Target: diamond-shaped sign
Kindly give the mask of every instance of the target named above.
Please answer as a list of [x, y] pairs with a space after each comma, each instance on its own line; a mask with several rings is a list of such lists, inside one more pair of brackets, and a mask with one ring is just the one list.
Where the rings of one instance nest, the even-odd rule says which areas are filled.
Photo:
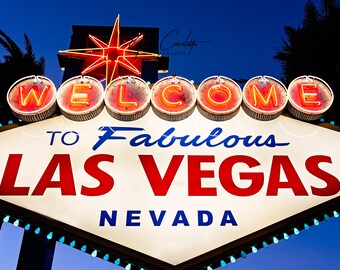
[[149, 269], [194, 269], [195, 262], [200, 263], [221, 254], [228, 248], [233, 250], [239, 245], [264, 238], [269, 231], [273, 233], [278, 228], [283, 229], [282, 219], [293, 226], [295, 221], [290, 217], [295, 217], [297, 222], [302, 222], [308, 216], [303, 213], [310, 209], [317, 209], [339, 204], [340, 176], [340, 133], [283, 116], [267, 122], [257, 121], [246, 115], [241, 109], [235, 117], [227, 121], [220, 122], [208, 120], [195, 109], [192, 115], [182, 121], [172, 122], [161, 119], [151, 110], [138, 120], [127, 122], [116, 120], [104, 110], [99, 116], [85, 122], [75, 122], [61, 116], [5, 131], [0, 133], [0, 197], [2, 205], [9, 206], [9, 210], [34, 219], [57, 231], [65, 233], [129, 258], [133, 258], [138, 262], [145, 262]]

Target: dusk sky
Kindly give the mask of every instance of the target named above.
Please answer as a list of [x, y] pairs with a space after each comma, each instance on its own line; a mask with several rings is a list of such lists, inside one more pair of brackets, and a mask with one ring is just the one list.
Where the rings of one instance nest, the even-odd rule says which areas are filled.
[[160, 1], [155, 6], [154, 1], [107, 1], [99, 0], [85, 4], [81, 1], [39, 1], [20, 1], [15, 3], [8, 3], [3, 7], [0, 22], [0, 28], [19, 44], [23, 46], [23, 33], [27, 34], [31, 41], [37, 57], [45, 56], [46, 60], [46, 76], [52, 79], [58, 87], [63, 77], [56, 58], [58, 51], [68, 49], [73, 25], [95, 25], [112, 26], [119, 13], [121, 26], [159, 27], [161, 40], [171, 31], [178, 28], [178, 34], [172, 34], [170, 39], [165, 42], [163, 47], [168, 47], [171, 43], [185, 41], [190, 33], [190, 39], [196, 39], [197, 45], [189, 52], [189, 48], [181, 47], [166, 51], [160, 49], [160, 53], [166, 56], [170, 52], [170, 75], [174, 72], [198, 83], [207, 77], [214, 75], [223, 75], [232, 78], [243, 78], [248, 79], [257, 75], [269, 75], [275, 77], [281, 77], [280, 64], [272, 58], [282, 44], [281, 40], [285, 37], [283, 28], [286, 24], [296, 27], [302, 23], [305, 0], [293, 1], [223, 1], [213, 0], [208, 2], [204, 1]]
[[[285, 25], [297, 27], [302, 23], [305, 0], [261, 0], [257, 1], [233, 0], [187, 1], [183, 0], [157, 1], [96, 0], [91, 2], [56, 0], [43, 0], [27, 1], [20, 0], [16, 1], [7, 1], [1, 5], [0, 28], [24, 49], [24, 32], [30, 38], [37, 58], [44, 56], [46, 60], [46, 69], [45, 76], [51, 79], [57, 87], [61, 84], [62, 74], [57, 61], [57, 51], [68, 49], [73, 25], [86, 25], [113, 26], [116, 18], [119, 13], [121, 26], [156, 27], [160, 29], [160, 42], [171, 31], [176, 30], [169, 40], [165, 40], [159, 53], [170, 57], [169, 76], [174, 72], [178, 75], [194, 81], [198, 84], [207, 77], [214, 75], [221, 75], [236, 79], [249, 79], [258, 75], [267, 75], [280, 79], [281, 75], [281, 65], [272, 58], [282, 46]], [[334, 270], [339, 269], [340, 240], [340, 219], [332, 218], [330, 220], [290, 238], [264, 249], [259, 250], [257, 254], [251, 254], [233, 264], [228, 264], [226, 269], [240, 270], [275, 269], [307, 269], [312, 270], [321, 269]], [[54, 260], [53, 270], [90, 269], [122, 269], [112, 264], [61, 244], [57, 244]], [[15, 268], [23, 230], [8, 224], [3, 224], [0, 234], [0, 269], [10, 270]], [[185, 41], [189, 38], [197, 43], [192, 48], [183, 46], [168, 48], [172, 43]], [[5, 52], [0, 48], [1, 59]], [[318, 5], [319, 1], [313, 1]]]

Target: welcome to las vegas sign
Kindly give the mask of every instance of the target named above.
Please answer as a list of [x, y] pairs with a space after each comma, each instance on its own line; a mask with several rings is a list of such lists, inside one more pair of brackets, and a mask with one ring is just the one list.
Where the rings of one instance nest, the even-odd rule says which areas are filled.
[[[168, 77], [155, 83], [151, 89], [144, 81], [136, 77], [121, 77], [113, 81], [104, 89], [94, 78], [81, 76], [70, 79], [56, 90], [52, 82], [43, 77], [25, 77], [13, 85], [8, 94], [8, 101], [17, 116], [32, 123], [0, 133], [0, 198], [3, 205], [9, 205], [28, 218], [27, 210], [49, 228], [65, 232], [102, 246], [113, 253], [121, 248], [126, 256], [136, 256], [143, 266], [143, 255], [148, 269], [194, 269], [195, 264], [226, 253], [229, 246], [245, 245], [275, 233], [274, 228], [284, 228], [288, 225], [276, 225], [297, 216], [300, 222], [312, 215], [300, 215], [321, 206], [324, 212], [337, 210], [339, 206], [340, 148], [339, 132], [323, 128], [306, 122], [321, 116], [330, 106], [333, 96], [326, 83], [313, 76], [297, 78], [287, 89], [273, 77], [259, 76], [249, 80], [242, 92], [234, 81], [222, 76], [208, 77], [197, 89], [186, 79], [179, 77]], [[286, 107], [300, 120], [280, 115]], [[62, 115], [50, 117], [57, 106], [61, 109]]]

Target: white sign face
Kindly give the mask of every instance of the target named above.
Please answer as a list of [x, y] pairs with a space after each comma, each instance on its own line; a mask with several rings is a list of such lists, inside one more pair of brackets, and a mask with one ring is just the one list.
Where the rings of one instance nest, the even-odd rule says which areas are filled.
[[85, 122], [75, 122], [61, 116], [17, 128], [0, 133], [0, 199], [49, 217], [171, 264], [176, 265], [250, 234], [310, 208], [339, 196], [340, 184], [340, 133], [283, 116], [267, 122], [258, 121], [246, 115], [242, 109], [231, 119], [223, 122], [211, 121], [201, 115], [196, 108], [187, 119], [175, 122], [166, 121], [155, 115], [151, 109], [140, 119], [127, 122], [116, 120], [104, 110], [96, 117]]

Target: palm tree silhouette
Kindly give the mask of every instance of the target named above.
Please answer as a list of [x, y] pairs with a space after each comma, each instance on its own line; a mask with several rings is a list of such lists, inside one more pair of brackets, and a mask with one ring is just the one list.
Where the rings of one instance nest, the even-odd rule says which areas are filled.
[[33, 51], [31, 42], [27, 35], [24, 33], [25, 47], [25, 51], [22, 51], [16, 43], [0, 29], [0, 44], [8, 53], [8, 55], [4, 55], [2, 61], [0, 58], [0, 124], [6, 124], [11, 118], [11, 120], [15, 119], [11, 112], [6, 99], [7, 92], [10, 87], [14, 82], [23, 77], [31, 75], [44, 75], [45, 67], [45, 61], [44, 57], [41, 57], [37, 60]]
[[325, 80], [333, 90], [335, 99], [333, 104], [326, 116], [330, 120], [335, 120], [339, 125], [340, 121], [340, 29], [340, 6], [336, 0], [322, 0], [319, 10], [312, 1], [307, 1], [304, 12], [304, 18], [301, 26], [297, 28], [289, 26], [284, 27], [286, 38], [283, 42], [282, 48], [278, 50], [274, 58], [282, 63], [282, 81], [287, 85], [295, 78], [302, 75], [312, 75], [317, 76]]

